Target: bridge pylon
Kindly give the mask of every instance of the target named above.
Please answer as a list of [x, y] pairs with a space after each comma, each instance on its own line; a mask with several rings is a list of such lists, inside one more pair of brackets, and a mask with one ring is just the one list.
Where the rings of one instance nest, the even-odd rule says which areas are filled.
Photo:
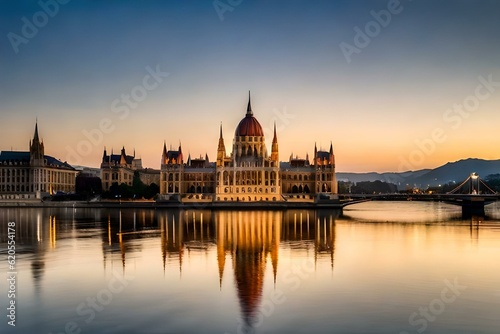
[[496, 195], [496, 192], [492, 189], [481, 179], [477, 173], [473, 172], [469, 176], [468, 178], [451, 191], [446, 194], [451, 195], [457, 195], [457, 200], [461, 203], [462, 209], [462, 214], [465, 218], [466, 216], [479, 215], [484, 216], [484, 206], [493, 202], [491, 195]]

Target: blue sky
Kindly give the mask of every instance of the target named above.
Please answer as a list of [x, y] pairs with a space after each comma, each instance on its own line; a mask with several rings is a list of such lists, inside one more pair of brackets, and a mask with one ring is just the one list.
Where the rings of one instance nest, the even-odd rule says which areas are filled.
[[[388, 12], [395, 1], [227, 1], [68, 1], [42, 1], [0, 1], [0, 150], [26, 150], [37, 116], [46, 147], [46, 153], [75, 164], [98, 166], [104, 146], [117, 152], [123, 145], [130, 154], [134, 148], [147, 167], [159, 168], [163, 140], [175, 147], [182, 141], [183, 150], [193, 156], [206, 155], [215, 159], [219, 125], [223, 124], [226, 147], [229, 153], [236, 125], [245, 114], [248, 90], [252, 91], [253, 112], [264, 127], [269, 148], [272, 123], [277, 122], [281, 160], [287, 160], [291, 153], [301, 156], [312, 155], [314, 144], [326, 148], [333, 142], [339, 171], [393, 171], [431, 167], [466, 157], [498, 159], [496, 131], [500, 116], [500, 86], [479, 89], [490, 94], [464, 114], [447, 113], [448, 109], [468, 101], [485, 79], [500, 82], [500, 4], [496, 1], [401, 1], [385, 26], [377, 23], [372, 13]], [[114, 101], [141, 89], [149, 68], [167, 73], [125, 116], [112, 107]], [[356, 27], [365, 32], [369, 25], [379, 28], [367, 44], [347, 59], [339, 46], [344, 43], [355, 47]], [[36, 35], [14, 47], [12, 34], [22, 37], [26, 20], [32, 23], [41, 19]], [[44, 7], [54, 10], [54, 3], [59, 4], [56, 14], [44, 21]], [[231, 10], [218, 13], [213, 3]], [[106, 134], [99, 127], [102, 120], [108, 125]], [[94, 133], [93, 142], [84, 133]], [[441, 129], [440, 136], [433, 136], [436, 129]]]

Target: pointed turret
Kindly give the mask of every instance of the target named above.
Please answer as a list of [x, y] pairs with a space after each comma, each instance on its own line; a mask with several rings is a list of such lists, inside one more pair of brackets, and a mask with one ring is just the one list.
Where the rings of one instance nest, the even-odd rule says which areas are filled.
[[191, 158], [190, 153], [188, 154], [187, 165], [190, 166], [191, 166]]
[[274, 135], [272, 143], [271, 160], [277, 163], [278, 163], [279, 157], [278, 148], [278, 144], [276, 130], [276, 121], [274, 124]]
[[103, 155], [102, 159], [102, 163], [106, 163], [107, 161], [107, 151], [105, 145], [104, 147]]
[[166, 141], [164, 141], [164, 145], [163, 148], [161, 164], [167, 164], [167, 154]]
[[253, 116], [253, 112], [251, 107], [251, 103], [250, 90], [249, 92], [249, 98], [247, 107], [247, 111], [246, 116]]
[[127, 163], [126, 158], [126, 154], [124, 146], [123, 145], [121, 152], [120, 161], [120, 165], [126, 165]]
[[333, 145], [331, 141], [331, 143], [329, 153], [329, 159], [330, 159], [329, 163], [332, 165], [336, 164], [335, 163], [334, 155], [333, 150]]
[[35, 143], [39, 142], [38, 127], [37, 122], [36, 120], [34, 135], [33, 139], [33, 143]]
[[179, 144], [178, 153], [179, 151], [178, 159], [177, 163], [179, 164], [183, 164], [183, 157], [181, 143], [179, 140]]
[[317, 154], [317, 148], [316, 143], [315, 141], [314, 152], [314, 164], [316, 167], [318, 159]]
[[217, 154], [217, 158], [216, 165], [219, 166], [224, 166], [224, 160], [226, 156], [226, 152], [224, 142], [222, 131], [222, 123], [221, 121], [220, 128], [220, 135], [218, 145]]
[[32, 166], [43, 166], [44, 164], [44, 147], [43, 142], [40, 141], [38, 131], [38, 126], [37, 121], [36, 121], [33, 139], [30, 143], [30, 162]]

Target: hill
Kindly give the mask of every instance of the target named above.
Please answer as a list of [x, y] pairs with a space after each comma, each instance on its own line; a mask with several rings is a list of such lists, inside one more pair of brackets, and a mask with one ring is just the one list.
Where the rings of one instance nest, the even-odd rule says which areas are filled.
[[491, 174], [500, 173], [500, 160], [488, 160], [473, 158], [469, 158], [447, 163], [434, 169], [425, 169], [398, 173], [394, 172], [378, 173], [374, 172], [362, 173], [352, 173], [340, 172], [336, 174], [339, 181], [348, 181], [356, 183], [364, 181], [375, 181], [377, 180], [397, 184], [400, 190], [405, 189], [407, 185], [426, 189], [429, 186], [436, 186], [450, 182], [455, 182], [459, 183], [466, 179], [472, 172], [476, 172], [482, 179]]

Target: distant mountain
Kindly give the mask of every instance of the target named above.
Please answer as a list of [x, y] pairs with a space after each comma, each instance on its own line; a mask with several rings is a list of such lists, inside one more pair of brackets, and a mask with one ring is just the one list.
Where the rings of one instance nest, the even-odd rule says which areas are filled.
[[450, 162], [412, 179], [412, 184], [421, 187], [427, 187], [427, 185], [435, 186], [440, 184], [444, 184], [452, 181], [459, 183], [465, 180], [471, 173], [476, 172], [482, 179], [491, 174], [500, 173], [500, 160], [487, 160], [472, 158], [461, 160], [454, 162]]
[[394, 172], [376, 173], [378, 172], [356, 173], [342, 172], [336, 173], [338, 181], [349, 181], [355, 183], [365, 181], [377, 181], [377, 180], [395, 184], [404, 187], [408, 181], [432, 171], [431, 169], [422, 169], [422, 170], [403, 172], [400, 173]]
[[434, 169], [424, 169], [415, 171], [411, 171], [399, 173], [394, 172], [382, 173], [371, 172], [367, 173], [337, 173], [337, 179], [340, 181], [349, 181], [357, 183], [363, 181], [374, 181], [378, 180], [391, 183], [397, 184], [399, 189], [405, 189], [407, 185], [422, 188], [429, 186], [436, 186], [450, 182], [455, 182], [459, 183], [466, 179], [472, 172], [476, 172], [482, 179], [491, 174], [500, 173], [500, 160], [488, 160], [472, 158], [451, 162]]

